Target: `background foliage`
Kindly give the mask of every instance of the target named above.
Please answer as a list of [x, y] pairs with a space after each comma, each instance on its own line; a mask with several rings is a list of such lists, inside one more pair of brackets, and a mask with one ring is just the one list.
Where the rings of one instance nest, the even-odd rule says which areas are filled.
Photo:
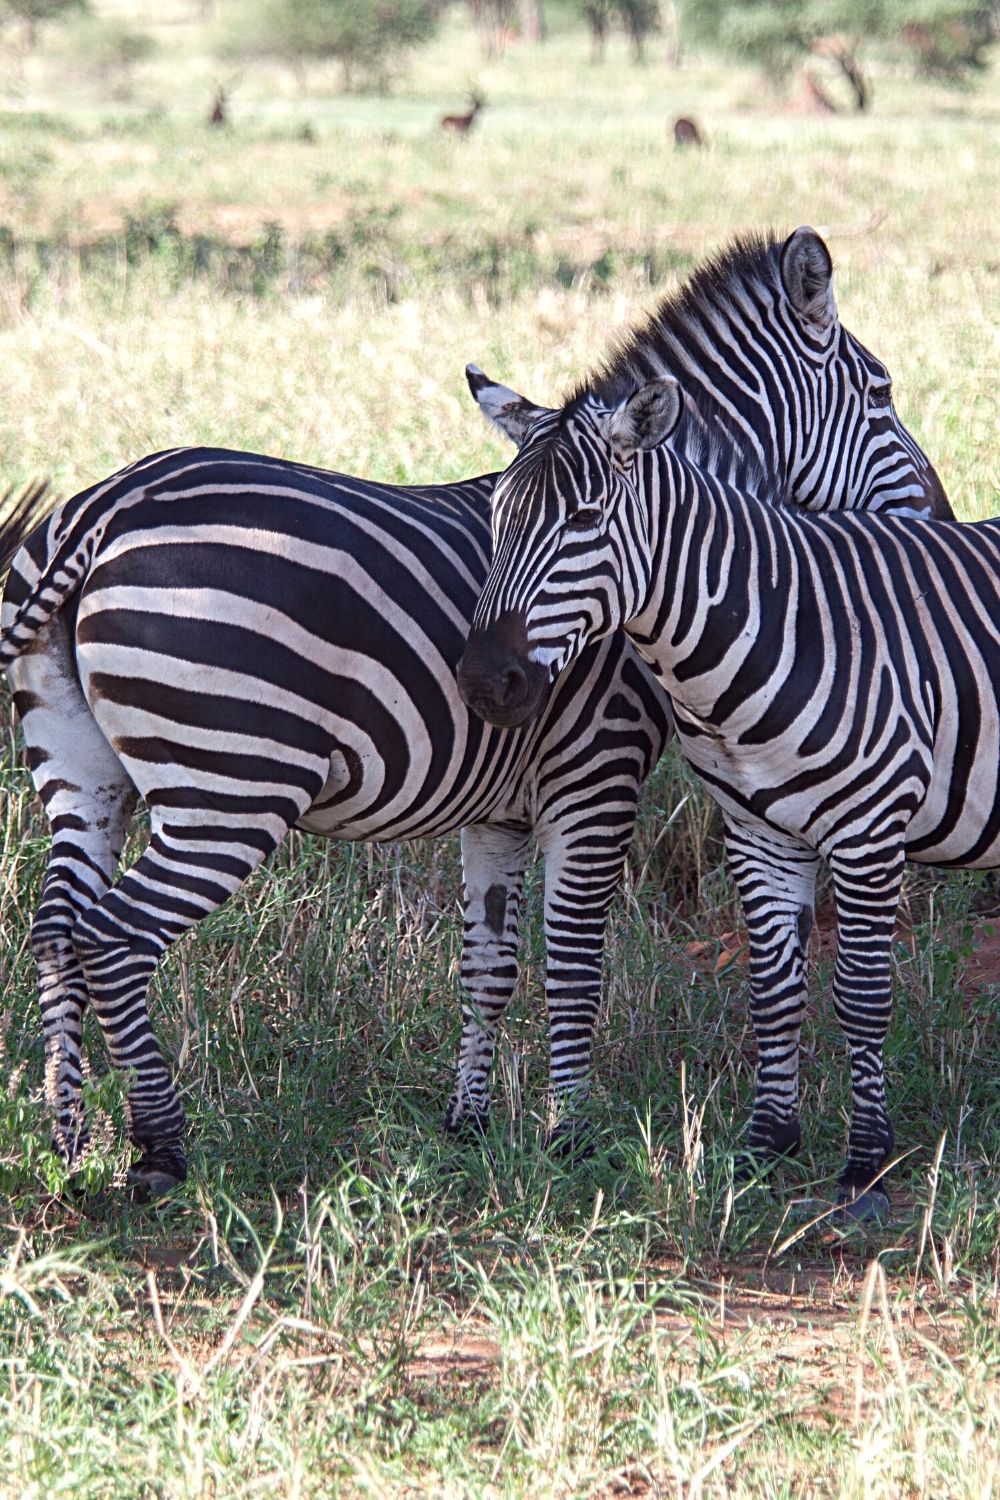
[[287, 61], [301, 72], [312, 62], [333, 58], [340, 64], [347, 88], [364, 79], [385, 86], [399, 53], [431, 39], [441, 6], [436, 0], [250, 0], [249, 4], [230, 11], [222, 52], [239, 58], [276, 57]]

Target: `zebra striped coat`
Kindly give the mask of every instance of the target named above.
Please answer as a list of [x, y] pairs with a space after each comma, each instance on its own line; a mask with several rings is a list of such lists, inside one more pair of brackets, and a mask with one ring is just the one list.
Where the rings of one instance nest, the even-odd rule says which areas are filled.
[[[546, 857], [545, 915], [552, 1093], [563, 1099], [585, 1092], [600, 985], [604, 922], [634, 823], [638, 789], [670, 733], [667, 698], [621, 634], [583, 655], [534, 724], [517, 732], [486, 730], [460, 699], [453, 674], [489, 564], [489, 477], [431, 489], [395, 489], [255, 455], [195, 450], [154, 455], [69, 501], [29, 536], [14, 560], [3, 612], [0, 660], [8, 665], [34, 778], [54, 829], [49, 871], [32, 930], [47, 1048], [49, 1088], [66, 1152], [79, 1149], [82, 1013], [93, 1002], [116, 1066], [134, 1070], [129, 1130], [144, 1154], [134, 1172], [137, 1190], [158, 1191], [185, 1175], [182, 1110], [148, 1022], [145, 989], [163, 949], [237, 888], [293, 824], [342, 839], [409, 838], [463, 827], [465, 1012], [458, 1081], [445, 1119], [451, 1127], [484, 1116], [494, 1031], [515, 983], [518, 892], [532, 834]], [[729, 469], [765, 452], [774, 462], [785, 498], [808, 504], [947, 505], [933, 470], [900, 423], [873, 416], [851, 396], [871, 359], [836, 323], [837, 345], [819, 380], [811, 309], [818, 284], [829, 307], [830, 258], [815, 236], [801, 231], [786, 244], [742, 243], [665, 306], [631, 345], [636, 360], [702, 366], [714, 424], [737, 434], [724, 456]], [[152, 838], [138, 863], [111, 884], [137, 792], [149, 806]], [[693, 417], [687, 436], [699, 453], [710, 429]], [[823, 447], [815, 422], [837, 429], [837, 443]], [[8, 557], [21, 539], [16, 521], [5, 538]], [[760, 302], [772, 305], [770, 325], [761, 325]]]
[[623, 625], [670, 694], [682, 748], [723, 810], [728, 853], [749, 928], [752, 1012], [758, 1047], [757, 1090], [748, 1143], [754, 1155], [790, 1153], [799, 1143], [798, 1059], [815, 880], [821, 856], [831, 868], [839, 929], [833, 1001], [850, 1049], [853, 1113], [840, 1197], [859, 1215], [885, 1211], [889, 1197], [879, 1185], [894, 1146], [883, 1080], [883, 1046], [890, 1015], [890, 950], [904, 861], [979, 867], [1000, 864], [1000, 521], [972, 525], [872, 514], [813, 515], [770, 506], [699, 469], [663, 443], [680, 419], [683, 398], [673, 379], [653, 380], [614, 408], [586, 394], [556, 412], [528, 406], [473, 372], [479, 402], [507, 432], [512, 408], [523, 447], [494, 492], [494, 561], [458, 673], [465, 700], [494, 723], [527, 723], [547, 700], [548, 684], [595, 640]]

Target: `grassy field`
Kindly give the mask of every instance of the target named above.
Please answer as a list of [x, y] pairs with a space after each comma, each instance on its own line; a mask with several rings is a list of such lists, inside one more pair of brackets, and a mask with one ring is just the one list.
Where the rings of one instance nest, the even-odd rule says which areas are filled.
[[[112, 1186], [122, 1162], [122, 1094], [92, 1034], [93, 1101], [106, 1126], [89, 1171], [97, 1196], [68, 1198], [47, 1145], [27, 930], [48, 843], [5, 707], [0, 1036], [0, 1496], [355, 1496], [986, 1497], [1000, 1494], [1000, 944], [979, 912], [990, 894], [970, 879], [912, 878], [896, 947], [898, 1009], [887, 1060], [900, 1152], [893, 1224], [878, 1232], [837, 1230], [818, 1211], [844, 1147], [847, 1063], [826, 999], [831, 944], [819, 944], [805, 1061], [807, 1148], [772, 1186], [734, 1192], [729, 1163], [749, 1106], [753, 1057], [738, 925], [710, 811], [672, 756], [655, 773], [612, 931], [594, 1102], [602, 1149], [570, 1173], [541, 1147], [546, 1061], [537, 883], [531, 884], [523, 982], [500, 1051], [489, 1150], [452, 1144], [439, 1131], [458, 1035], [459, 868], [455, 843], [350, 848], [293, 835], [262, 875], [172, 954], [156, 983], [156, 1023], [176, 1066], [190, 1122], [193, 1170], [186, 1187], [150, 1209], [126, 1204]], [[482, 472], [507, 460], [471, 407], [461, 370], [470, 358], [540, 401], [556, 397], [654, 297], [738, 228], [810, 222], [830, 238], [844, 322], [893, 368], [898, 404], [966, 518], [997, 511], [996, 404], [1000, 126], [995, 74], [964, 94], [876, 72], [876, 111], [866, 119], [790, 115], [752, 74], [705, 65], [629, 67], [622, 47], [597, 69], [571, 30], [487, 64], [457, 16], [386, 97], [338, 95], [321, 69], [303, 94], [278, 68], [237, 71], [214, 60], [191, 5], [108, 4], [154, 32], [159, 49], [117, 101], [55, 34], [38, 56], [0, 58], [0, 486], [46, 472], [65, 495], [153, 448], [211, 440], [410, 483]], [[489, 97], [481, 128], [465, 142], [441, 138], [435, 120], [460, 104], [469, 79]], [[711, 150], [676, 155], [667, 128], [681, 111], [702, 121]], [[231, 127], [214, 133], [203, 123], [215, 78], [234, 81]]]

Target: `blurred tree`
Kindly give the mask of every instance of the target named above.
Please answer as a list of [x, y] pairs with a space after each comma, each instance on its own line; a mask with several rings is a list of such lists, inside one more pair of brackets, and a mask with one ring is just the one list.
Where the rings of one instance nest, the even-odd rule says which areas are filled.
[[229, 55], [277, 57], [286, 61], [302, 75], [310, 63], [330, 58], [341, 64], [346, 88], [352, 88], [362, 79], [384, 86], [400, 54], [428, 40], [434, 32], [441, 7], [440, 0], [248, 0], [244, 0], [234, 18], [223, 48]]
[[988, 66], [988, 49], [1000, 34], [1000, 4], [970, 4], [965, 0], [910, 0], [900, 18], [899, 37], [914, 59], [919, 72], [946, 78], [959, 79]]
[[467, 0], [468, 8], [479, 33], [483, 50], [488, 57], [498, 56], [504, 51], [508, 37], [513, 31], [519, 10], [518, 0]]
[[849, 86], [856, 109], [866, 110], [872, 96], [860, 60], [866, 46], [873, 41], [896, 43], [916, 55], [922, 69], [956, 75], [985, 63], [985, 50], [996, 30], [997, 0], [868, 0], [690, 0], [684, 10], [685, 38], [757, 62], [773, 80], [781, 80], [809, 54], [825, 56], [835, 63]]
[[631, 42], [635, 61], [644, 61], [644, 47], [648, 37], [661, 28], [660, 0], [578, 0], [578, 9], [590, 31], [592, 47], [592, 60], [596, 63], [604, 58], [608, 36], [615, 21], [620, 21]]
[[131, 98], [136, 66], [156, 52], [156, 43], [152, 37], [120, 20], [112, 18], [104, 19], [87, 14], [79, 17], [65, 37], [65, 48], [81, 71], [90, 73], [98, 84], [107, 89], [113, 97], [123, 100]]
[[534, 43], [539, 43], [545, 40], [547, 35], [546, 21], [543, 9], [542, 0], [520, 0], [519, 11], [520, 16], [519, 27], [522, 38], [526, 41]]
[[632, 45], [634, 61], [641, 64], [645, 59], [645, 41], [660, 28], [660, 9], [658, 0], [618, 0], [618, 8], [623, 25]]
[[674, 68], [679, 67], [681, 58], [680, 35], [680, 19], [679, 10], [676, 0], [663, 0], [661, 7], [661, 22], [666, 36], [665, 59], [667, 66]]
[[27, 46], [32, 49], [36, 46], [40, 26], [46, 22], [66, 17], [70, 13], [88, 9], [87, 0], [0, 0], [0, 22], [11, 22], [21, 27]]
[[591, 33], [592, 61], [596, 63], [602, 61], [605, 54], [607, 39], [614, 15], [614, 0], [583, 0], [580, 9]]
[[771, 79], [782, 79], [802, 55], [811, 49], [805, 31], [804, 20], [809, 0], [689, 0], [682, 11], [685, 39], [728, 53], [743, 56], [760, 65]]

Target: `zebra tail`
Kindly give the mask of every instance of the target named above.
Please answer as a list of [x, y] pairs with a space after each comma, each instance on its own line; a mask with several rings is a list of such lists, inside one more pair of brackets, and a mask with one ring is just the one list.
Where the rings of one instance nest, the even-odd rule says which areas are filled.
[[0, 584], [5, 579], [14, 557], [30, 533], [54, 508], [56, 501], [50, 494], [48, 477], [31, 481], [18, 492], [15, 486], [10, 486], [0, 497]]
[[[51, 558], [49, 566], [29, 596], [21, 603], [13, 620], [0, 637], [0, 666], [5, 666], [17, 658], [42, 626], [72, 593], [80, 581], [83, 568], [71, 570], [64, 565], [53, 577]], [[6, 579], [15, 557], [27, 539], [56, 506], [56, 499], [50, 494], [48, 478], [30, 482], [19, 491], [11, 485], [0, 497], [0, 585]]]

